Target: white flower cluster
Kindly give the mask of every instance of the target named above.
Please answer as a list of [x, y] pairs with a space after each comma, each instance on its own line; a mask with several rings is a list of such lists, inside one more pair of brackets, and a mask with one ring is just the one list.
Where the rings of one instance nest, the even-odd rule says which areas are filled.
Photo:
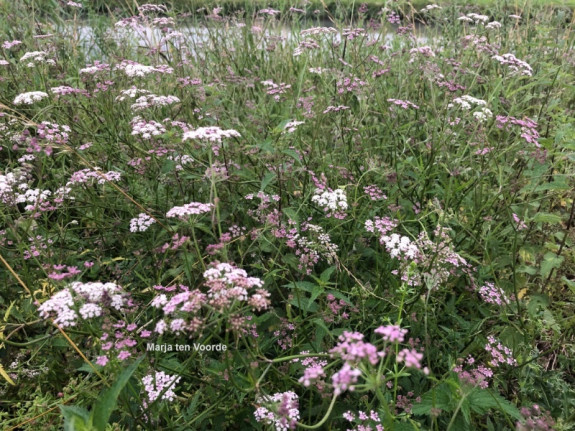
[[128, 62], [124, 61], [115, 67], [115, 70], [120, 70], [124, 72], [128, 77], [143, 77], [152, 73], [173, 73], [173, 68], [166, 66], [149, 66], [134, 62]]
[[178, 97], [169, 95], [170, 96], [158, 96], [153, 94], [149, 94], [144, 96], [139, 97], [131, 107], [132, 111], [140, 111], [152, 107], [163, 106], [167, 106], [171, 104], [180, 102], [180, 99]]
[[171, 218], [177, 217], [183, 219], [188, 216], [202, 214], [208, 212], [212, 209], [213, 205], [208, 203], [209, 204], [200, 203], [196, 202], [192, 202], [183, 206], [177, 206], [172, 208], [167, 212], [166, 217]]
[[489, 19], [489, 17], [485, 15], [475, 14], [477, 13], [470, 13], [457, 19], [460, 21], [469, 22], [474, 22], [475, 24], [486, 23]]
[[130, 232], [143, 232], [147, 230], [151, 225], [155, 223], [154, 219], [148, 215], [144, 213], [140, 213], [136, 218], [131, 219], [130, 224]]
[[380, 239], [380, 243], [385, 245], [386, 249], [391, 256], [398, 259], [407, 258], [413, 261], [419, 254], [419, 250], [417, 246], [411, 242], [409, 238], [405, 236], [401, 236], [398, 234], [394, 233], [390, 235], [383, 235]]
[[132, 131], [131, 135], [136, 136], [141, 136], [142, 139], [148, 140], [153, 137], [161, 135], [166, 132], [166, 128], [162, 124], [152, 120], [147, 122], [140, 117], [135, 117], [132, 121]]
[[281, 133], [292, 133], [296, 130], [298, 126], [303, 124], [306, 122], [302, 121], [294, 121], [296, 120], [288, 122], [284, 127], [284, 131]]
[[8, 205], [13, 206], [19, 203], [27, 203], [24, 209], [27, 211], [32, 211], [44, 205], [51, 205], [49, 201], [51, 197], [56, 201], [61, 202], [65, 199], [75, 199], [69, 196], [71, 189], [68, 187], [61, 187], [53, 193], [50, 190], [34, 189], [29, 188], [27, 174], [17, 171], [15, 172], [8, 172], [4, 175], [0, 175], [0, 202]]
[[29, 61], [26, 66], [31, 68], [36, 66], [37, 63], [45, 63], [51, 65], [55, 65], [55, 61], [52, 59], [47, 59], [48, 53], [44, 51], [34, 51], [32, 52], [27, 52], [20, 58], [20, 62]]
[[175, 155], [173, 156], [168, 156], [167, 159], [175, 162], [176, 163], [175, 167], [176, 171], [181, 171], [185, 168], [183, 167], [194, 162], [194, 158], [188, 155]]
[[431, 4], [425, 7], [420, 10], [421, 13], [430, 12], [431, 10], [438, 9], [442, 9], [442, 7], [436, 4]]
[[493, 116], [492, 111], [487, 108], [487, 102], [483, 100], [479, 99], [473, 97], [468, 95], [464, 95], [453, 100], [453, 103], [448, 104], [448, 108], [451, 108], [457, 105], [462, 109], [468, 111], [476, 107], [479, 107], [479, 110], [475, 111], [472, 115], [480, 122], [486, 121]]
[[147, 90], [143, 89], [139, 89], [134, 86], [129, 89], [123, 90], [120, 91], [120, 95], [116, 97], [116, 99], [115, 100], [120, 102], [125, 100], [128, 98], [135, 98], [139, 95], [144, 94], [144, 95], [151, 94], [151, 92]]
[[322, 207], [324, 211], [327, 215], [329, 217], [346, 211], [348, 207], [345, 191], [341, 189], [337, 189], [333, 191], [327, 190], [316, 189], [314, 195], [311, 200], [315, 203]]
[[314, 28], [309, 28], [301, 31], [300, 34], [302, 36], [314, 35], [329, 34], [333, 34], [338, 33], [337, 29], [333, 27], [312, 27]]
[[486, 25], [486, 29], [497, 29], [501, 28], [502, 24], [500, 22], [496, 21], [492, 21]]
[[[40, 316], [44, 318], [54, 318], [54, 323], [64, 327], [68, 327], [75, 326], [78, 318], [87, 319], [101, 316], [105, 307], [109, 306], [117, 310], [121, 310], [127, 304], [127, 300], [120, 286], [113, 283], [89, 282], [87, 283], [77, 282], [69, 284], [68, 288], [56, 293], [39, 307]], [[79, 303], [82, 303], [78, 312], [74, 309], [78, 307]]]
[[0, 175], [0, 202], [10, 205], [14, 205], [18, 197], [18, 191], [25, 191], [28, 187], [27, 181], [28, 181], [27, 175], [22, 172], [16, 171], [14, 172], [8, 172], [3, 175]]
[[221, 142], [223, 138], [241, 137], [240, 133], [233, 129], [225, 130], [218, 127], [201, 127], [197, 129], [183, 133], [183, 139], [184, 141], [189, 139], [206, 140], [213, 142]]
[[16, 96], [13, 103], [16, 105], [26, 104], [30, 105], [35, 102], [40, 101], [48, 97], [47, 93], [39, 91], [30, 92], [22, 93]]

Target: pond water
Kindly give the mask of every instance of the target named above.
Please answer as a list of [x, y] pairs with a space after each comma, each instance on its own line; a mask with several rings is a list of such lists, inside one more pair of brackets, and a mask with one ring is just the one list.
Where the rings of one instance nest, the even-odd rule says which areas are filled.
[[[58, 30], [59, 35], [77, 38], [79, 44], [86, 48], [90, 48], [90, 58], [95, 59], [102, 59], [103, 53], [100, 45], [108, 40], [120, 45], [127, 45], [148, 49], [153, 47], [166, 54], [174, 47], [178, 49], [185, 46], [190, 56], [195, 57], [197, 52], [210, 47], [215, 40], [229, 39], [240, 36], [247, 30], [241, 25], [217, 26], [179, 25], [175, 31], [167, 33], [156, 27], [143, 26], [137, 29], [127, 28], [111, 28], [102, 32], [87, 22], [82, 22], [77, 25], [70, 25]], [[260, 47], [264, 49], [278, 43], [284, 44], [295, 40], [300, 41], [304, 39], [299, 33], [304, 27], [295, 28], [285, 25], [264, 26], [252, 26], [250, 31]], [[380, 44], [391, 45], [398, 35], [391, 27], [379, 30], [365, 30], [365, 36], [370, 40], [375, 40]], [[418, 45], [426, 45], [436, 40], [427, 27], [416, 26], [416, 41]], [[334, 43], [342, 43], [342, 33], [338, 32], [325, 36]], [[330, 22], [320, 23], [327, 27], [333, 27]]]

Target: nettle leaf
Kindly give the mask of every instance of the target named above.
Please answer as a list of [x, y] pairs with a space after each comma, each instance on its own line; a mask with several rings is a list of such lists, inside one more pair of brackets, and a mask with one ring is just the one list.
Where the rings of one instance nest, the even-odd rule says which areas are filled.
[[443, 383], [436, 388], [432, 389], [421, 397], [421, 401], [413, 406], [411, 410], [412, 413], [418, 415], [430, 415], [432, 408], [439, 409], [446, 412], [449, 412], [453, 410], [451, 399], [451, 389], [447, 384]]
[[117, 405], [117, 398], [124, 387], [145, 356], [142, 356], [123, 371], [113, 385], [102, 393], [91, 412], [91, 421], [97, 431], [105, 431], [106, 426], [113, 411]]
[[559, 216], [554, 214], [546, 213], [538, 213], [533, 217], [533, 221], [537, 222], [541, 222], [551, 224], [556, 224], [561, 222], [562, 218]]
[[92, 431], [93, 427], [89, 423], [89, 412], [84, 408], [77, 406], [68, 406], [60, 405], [60, 409], [64, 418], [64, 431]]
[[324, 271], [322, 273], [320, 276], [320, 280], [324, 282], [328, 282], [331, 276], [336, 269], [336, 267], [335, 266], [331, 266]]
[[472, 411], [479, 414], [485, 414], [491, 409], [497, 410], [515, 419], [520, 419], [521, 415], [516, 406], [498, 394], [488, 389], [482, 389], [476, 388], [470, 393], [468, 397]]
[[276, 173], [274, 172], [268, 172], [263, 178], [260, 187], [260, 191], [265, 191], [265, 190], [270, 183], [276, 178]]
[[564, 256], [557, 256], [554, 252], [549, 252], [544, 255], [543, 260], [541, 264], [540, 275], [544, 278], [548, 277], [552, 270], [560, 267], [564, 260]]

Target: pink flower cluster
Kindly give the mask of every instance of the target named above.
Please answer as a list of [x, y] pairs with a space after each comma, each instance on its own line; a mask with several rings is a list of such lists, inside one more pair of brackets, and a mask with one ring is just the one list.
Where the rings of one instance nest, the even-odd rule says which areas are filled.
[[176, 396], [174, 389], [175, 385], [180, 381], [181, 377], [167, 374], [162, 371], [157, 371], [152, 374], [149, 374], [141, 379], [146, 395], [146, 400], [144, 400], [144, 407], [147, 407], [151, 403], [157, 400], [162, 400], [173, 401]]
[[503, 290], [499, 287], [495, 287], [493, 283], [489, 282], [485, 282], [484, 286], [479, 289], [479, 293], [484, 302], [491, 304], [502, 306], [503, 305], [507, 305], [511, 302]]
[[149, 140], [154, 137], [159, 136], [166, 133], [166, 128], [162, 124], [152, 120], [151, 121], [147, 121], [138, 116], [133, 118], [131, 122], [132, 128], [131, 136], [139, 136], [145, 140]]
[[[245, 271], [227, 263], [216, 263], [204, 272], [206, 294], [198, 289], [190, 290], [188, 286], [178, 285], [179, 292], [168, 296], [169, 293], [175, 291], [175, 287], [155, 286], [156, 290], [167, 292], [159, 295], [154, 298], [151, 305], [163, 311], [165, 317], [156, 323], [155, 332], [161, 334], [166, 332], [179, 333], [185, 332], [196, 333], [203, 329], [204, 323], [200, 314], [201, 309], [206, 306], [220, 313], [233, 311], [234, 304], [247, 305], [253, 310], [258, 311], [268, 308], [270, 304], [270, 293], [263, 288], [263, 281], [254, 277], [248, 277]], [[233, 329], [239, 330], [246, 326], [249, 317], [230, 316], [230, 323]]]
[[453, 371], [458, 374], [460, 381], [472, 386], [477, 386], [483, 389], [487, 388], [489, 384], [489, 380], [493, 375], [493, 371], [481, 364], [475, 368], [468, 370], [464, 370], [464, 365], [471, 366], [475, 364], [475, 359], [470, 355], [466, 360], [458, 359], [458, 365], [452, 369]]
[[291, 85], [284, 83], [277, 84], [270, 80], [261, 81], [261, 84], [267, 87], [266, 94], [275, 96], [273, 100], [280, 101], [281, 95], [286, 93], [291, 87]]
[[353, 428], [348, 428], [347, 431], [384, 431], [384, 427], [381, 422], [381, 420], [377, 412], [372, 409], [369, 413], [358, 410], [357, 415], [350, 411], [348, 411], [343, 414], [343, 418], [351, 422], [355, 422], [357, 425]]
[[391, 99], [387, 99], [387, 101], [401, 107], [403, 109], [409, 109], [410, 107], [415, 109], [419, 109], [419, 106], [407, 100], [394, 99], [390, 98]]
[[136, 338], [144, 339], [148, 338], [152, 333], [148, 330], [138, 330], [138, 326], [134, 323], [127, 324], [124, 320], [120, 320], [114, 323], [106, 320], [102, 326], [104, 332], [100, 338], [101, 346], [101, 350], [105, 353], [97, 358], [96, 363], [99, 365], [104, 366], [109, 362], [112, 357], [112, 353], [118, 360], [123, 361], [137, 354], [135, 347], [139, 344]]
[[84, 169], [73, 173], [67, 185], [67, 186], [71, 185], [89, 183], [96, 179], [98, 184], [103, 184], [106, 182], [119, 181], [121, 177], [121, 172], [111, 171], [104, 173], [100, 172], [100, 168], [96, 167], [94, 170], [88, 169]]
[[499, 129], [504, 129], [508, 130], [510, 125], [517, 125], [521, 127], [521, 137], [525, 139], [526, 142], [533, 144], [538, 148], [542, 147], [541, 146], [538, 141], [540, 136], [537, 130], [538, 124], [533, 120], [527, 117], [521, 120], [511, 116], [499, 116], [499, 114], [496, 118], [496, 124]]
[[342, 335], [339, 336], [339, 343], [329, 351], [333, 356], [337, 356], [344, 360], [344, 361], [356, 364], [365, 359], [373, 365], [375, 365], [379, 362], [380, 358], [384, 356], [384, 352], [378, 352], [377, 347], [372, 344], [363, 341], [364, 335], [358, 332], [354, 332], [344, 331]]
[[266, 406], [260, 406], [255, 410], [254, 415], [257, 422], [261, 422], [267, 425], [273, 425], [276, 431], [286, 431], [296, 429], [297, 422], [300, 418], [299, 407], [299, 400], [297, 394], [291, 391], [281, 393], [276, 393], [271, 396], [266, 396], [262, 397], [257, 400], [258, 405], [264, 404]]
[[332, 382], [334, 389], [334, 395], [339, 395], [346, 391], [346, 390], [353, 391], [355, 390], [355, 385], [362, 373], [359, 369], [351, 367], [349, 363], [346, 362], [341, 369], [332, 376]]
[[500, 64], [507, 65], [512, 72], [512, 74], [519, 74], [525, 76], [533, 76], [533, 69], [529, 64], [524, 61], [517, 58], [511, 53], [506, 54], [493, 56], [492, 58], [500, 63]]
[[513, 354], [511, 350], [507, 347], [503, 345], [493, 336], [488, 336], [488, 342], [485, 346], [485, 350], [491, 354], [491, 360], [488, 362], [494, 367], [498, 367], [501, 365], [506, 364], [512, 366], [517, 365], [517, 361], [513, 358]]
[[520, 411], [523, 420], [516, 422], [516, 431], [550, 431], [554, 429], [555, 423], [549, 411], [543, 411], [538, 404], [534, 404], [529, 408], [524, 406]]
[[343, 94], [347, 92], [354, 92], [359, 90], [363, 87], [367, 85], [367, 82], [360, 79], [354, 76], [348, 76], [344, 77], [336, 82], [336, 90], [338, 94]]
[[[59, 281], [63, 280], [67, 278], [71, 278], [81, 273], [81, 272], [76, 266], [56, 265], [52, 265], [53, 271], [48, 274], [48, 278]], [[46, 269], [50, 269], [47, 266]]]
[[398, 325], [390, 325], [386, 326], [381, 326], [374, 330], [374, 333], [381, 335], [384, 341], [394, 343], [402, 343], [404, 340], [404, 338], [408, 331], [407, 329], [403, 329]]
[[365, 186], [363, 190], [364, 190], [365, 194], [371, 199], [369, 200], [375, 201], [387, 199], [387, 197], [380, 188], [375, 185], [371, 185], [369, 186]]

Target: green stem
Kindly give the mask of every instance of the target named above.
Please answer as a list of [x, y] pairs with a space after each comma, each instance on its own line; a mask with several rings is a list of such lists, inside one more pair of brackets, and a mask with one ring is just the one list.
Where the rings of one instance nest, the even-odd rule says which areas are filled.
[[334, 407], [337, 396], [335, 393], [328, 408], [328, 410], [322, 420], [314, 425], [306, 425], [298, 422], [297, 425], [302, 428], [305, 429], [317, 429], [319, 428], [326, 422], [330, 415]]

